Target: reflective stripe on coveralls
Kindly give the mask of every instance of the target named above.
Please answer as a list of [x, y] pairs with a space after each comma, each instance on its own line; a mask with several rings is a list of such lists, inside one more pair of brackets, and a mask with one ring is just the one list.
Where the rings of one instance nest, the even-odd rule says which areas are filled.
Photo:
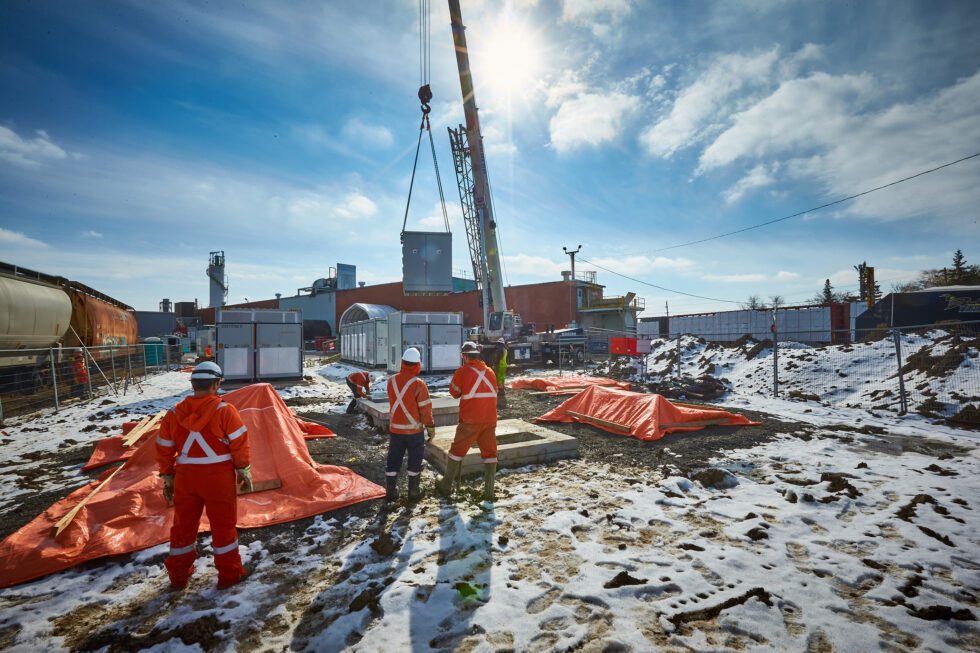
[[[395, 394], [395, 400], [391, 407], [391, 428], [402, 428], [411, 429], [416, 432], [424, 426], [414, 418], [404, 405], [404, 399], [407, 392], [419, 378], [413, 376], [400, 390], [398, 387], [396, 377], [392, 377], [391, 381]], [[401, 409], [407, 423], [403, 424], [400, 423], [396, 424], [397, 409]], [[419, 406], [425, 405], [425, 402], [419, 402]], [[427, 400], [429, 404], [432, 400]]]

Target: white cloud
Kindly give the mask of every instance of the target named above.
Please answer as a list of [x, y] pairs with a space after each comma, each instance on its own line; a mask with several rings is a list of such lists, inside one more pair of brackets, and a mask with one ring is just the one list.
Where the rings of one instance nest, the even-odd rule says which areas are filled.
[[798, 279], [801, 275], [798, 273], [786, 271], [779, 271], [776, 276], [776, 279], [782, 281], [790, 281]]
[[869, 75], [854, 75], [832, 76], [825, 73], [815, 73], [809, 77], [790, 80], [784, 83], [771, 95], [744, 111], [734, 116], [734, 124], [721, 134], [701, 155], [699, 171], [728, 164], [746, 156], [765, 156], [828, 141], [839, 136], [856, 111], [875, 94], [875, 83]]
[[393, 137], [389, 129], [381, 125], [372, 125], [364, 122], [358, 118], [352, 118], [346, 122], [342, 130], [343, 135], [350, 141], [354, 141], [356, 145], [364, 145], [371, 148], [384, 149], [391, 147], [393, 143]]
[[35, 139], [23, 138], [9, 128], [0, 126], [0, 159], [16, 166], [27, 168], [38, 168], [46, 161], [66, 159], [68, 155], [65, 150], [51, 141], [49, 135], [43, 130], [37, 130]]
[[764, 282], [768, 280], [767, 275], [755, 273], [745, 273], [741, 274], [718, 275], [710, 274], [704, 275], [703, 278], [708, 281], [718, 281], [726, 283]]
[[[690, 270], [696, 266], [696, 262], [682, 257], [672, 258], [660, 256], [650, 257], [642, 255], [630, 255], [617, 257], [590, 257], [589, 260], [600, 266], [621, 274], [640, 277], [653, 272], [672, 271], [680, 272]], [[598, 273], [603, 274], [601, 268]]]
[[23, 247], [30, 248], [48, 248], [47, 244], [41, 241], [29, 237], [22, 233], [2, 228], [0, 228], [0, 246], [14, 246], [19, 248]]
[[502, 255], [503, 264], [508, 276], [525, 278], [531, 280], [561, 280], [561, 271], [569, 269], [568, 262], [554, 261], [545, 257], [529, 255], [521, 253], [516, 255]]
[[94, 230], [87, 230], [80, 235], [84, 238], [101, 239], [105, 238], [103, 234]]
[[562, 0], [562, 20], [566, 22], [593, 23], [600, 17], [607, 17], [614, 20], [623, 18], [629, 14], [632, 8], [630, 0]]
[[[731, 187], [722, 193], [726, 203], [733, 204], [743, 197], [747, 192], [773, 184], [776, 180], [763, 163], [756, 166]], [[774, 168], [778, 168], [777, 164]]]
[[573, 99], [563, 102], [549, 123], [551, 142], [557, 151], [564, 152], [584, 146], [596, 146], [615, 140], [621, 132], [626, 117], [638, 107], [639, 103], [637, 97], [615, 92], [603, 95], [592, 93], [578, 95]]
[[[418, 226], [422, 227], [426, 230], [444, 230], [446, 226], [446, 221], [442, 211], [442, 204], [437, 202], [432, 207], [426, 216], [417, 221]], [[459, 207], [451, 204], [446, 206], [451, 230], [462, 222], [462, 218], [459, 210], [453, 210]]]
[[[699, 172], [705, 172], [743, 160], [784, 158], [781, 169], [789, 177], [823, 187], [830, 197], [843, 197], [902, 178], [973, 153], [965, 149], [964, 136], [980, 132], [980, 72], [926, 97], [869, 110], [871, 100], [879, 101], [883, 88], [869, 75], [833, 76], [823, 73], [784, 82], [773, 94], [734, 116], [733, 124], [705, 149], [701, 156]], [[966, 227], [980, 199], [976, 162], [971, 161], [887, 190], [864, 196], [842, 207], [842, 213], [888, 220], [920, 216], [941, 217]]]
[[778, 49], [773, 49], [756, 55], [729, 54], [719, 57], [692, 83], [680, 91], [669, 114], [665, 118], [641, 132], [640, 141], [647, 151], [656, 156], [669, 157], [679, 150], [691, 146], [703, 137], [705, 132], [717, 119], [719, 114], [732, 104], [733, 98], [747, 88], [766, 83], [771, 77], [778, 60]]
[[377, 214], [378, 207], [372, 200], [359, 192], [348, 193], [340, 199], [329, 193], [321, 192], [310, 192], [294, 199], [290, 203], [288, 209], [291, 215], [302, 220], [311, 222], [335, 220], [353, 220], [368, 219]]

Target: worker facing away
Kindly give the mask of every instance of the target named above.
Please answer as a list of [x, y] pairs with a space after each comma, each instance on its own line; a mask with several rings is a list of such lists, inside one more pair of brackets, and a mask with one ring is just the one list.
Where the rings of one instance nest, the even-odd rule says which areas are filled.
[[87, 398], [87, 386], [89, 382], [89, 373], [82, 349], [75, 349], [72, 363], [73, 383], [71, 386], [71, 397], [78, 397]]
[[386, 502], [398, 499], [398, 476], [404, 456], [407, 451], [408, 498], [413, 501], [421, 498], [420, 480], [425, 442], [424, 432], [431, 439], [435, 433], [432, 404], [426, 383], [419, 377], [421, 369], [421, 357], [418, 349], [410, 346], [403, 354], [399, 373], [390, 377], [387, 382], [387, 392], [390, 406], [389, 441], [386, 469]]
[[195, 367], [191, 375], [193, 393], [167, 412], [162, 421], [156, 443], [158, 468], [164, 483], [164, 497], [174, 506], [169, 555], [165, 562], [172, 586], [176, 589], [185, 588], [194, 569], [197, 534], [202, 511], [206, 509], [211, 529], [214, 560], [218, 573], [218, 589], [224, 589], [237, 583], [247, 575], [241, 563], [236, 530], [237, 512], [237, 489], [247, 492], [252, 491], [248, 433], [236, 408], [223, 402], [217, 394], [223, 375], [219, 366], [212, 362], [202, 362]]
[[461, 470], [463, 458], [474, 442], [478, 445], [484, 466], [484, 500], [492, 501], [494, 497], [494, 482], [497, 464], [497, 449], [495, 433], [497, 418], [497, 382], [494, 371], [481, 359], [478, 344], [468, 340], [462, 347], [463, 364], [453, 375], [450, 385], [450, 394], [459, 400], [459, 421], [454, 440], [449, 451], [446, 474], [436, 485], [438, 491], [445, 497], [450, 498]]
[[205, 348], [204, 355], [204, 359], [207, 361], [212, 361], [214, 355], [212, 346], [209, 343]]
[[347, 376], [346, 380], [348, 386], [353, 394], [353, 398], [345, 411], [349, 414], [354, 413], [356, 409], [358, 399], [369, 396], [370, 386], [372, 380], [369, 373], [365, 371], [357, 371]]

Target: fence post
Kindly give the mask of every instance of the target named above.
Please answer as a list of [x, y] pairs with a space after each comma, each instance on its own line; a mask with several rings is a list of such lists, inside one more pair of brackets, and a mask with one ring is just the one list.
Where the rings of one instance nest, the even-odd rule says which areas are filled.
[[127, 391], [129, 382], [132, 377], [132, 354], [128, 345], [127, 347], [127, 370], [126, 381], [124, 384], [124, 390], [123, 394], [125, 395]]
[[677, 337], [676, 350], [676, 372], [675, 376], [680, 379], [681, 373], [681, 337], [680, 333]]
[[893, 339], [895, 347], [897, 360], [898, 370], [900, 410], [899, 415], [905, 415], [908, 411], [907, 399], [904, 381], [904, 375], [902, 370], [903, 364], [900, 333], [900, 329], [893, 329]]
[[166, 366], [166, 371], [171, 371], [170, 366], [170, 351], [169, 340], [166, 340], [164, 346]]
[[778, 332], [774, 311], [772, 326], [771, 326], [773, 346], [773, 396], [774, 398], [778, 397], [778, 389], [779, 385], [778, 378]]
[[52, 378], [52, 385], [54, 393], [55, 411], [57, 412], [60, 408], [58, 393], [58, 386], [56, 368], [54, 353], [54, 349], [53, 348], [49, 350], [50, 358], [50, 363]]
[[110, 353], [110, 358], [112, 370], [113, 384], [114, 391], [117, 384], [117, 380], [116, 369], [114, 358], [114, 348], [110, 343], [109, 347]]
[[90, 400], [94, 399], [94, 395], [91, 380], [92, 376], [89, 369], [89, 359], [98, 369], [98, 365], [87, 348], [83, 348], [83, 352], [88, 355], [83, 355], [83, 363], [86, 369], [86, 375], [88, 394], [88, 399]]

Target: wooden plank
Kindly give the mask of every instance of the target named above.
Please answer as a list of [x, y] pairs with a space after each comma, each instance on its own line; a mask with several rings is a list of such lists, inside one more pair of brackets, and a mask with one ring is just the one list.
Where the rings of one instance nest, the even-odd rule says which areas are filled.
[[83, 506], [89, 502], [126, 464], [121, 465], [101, 482], [92, 492], [83, 499], [54, 525], [53, 529], [53, 533], [56, 538], [63, 532], [74, 519]]
[[141, 438], [145, 434], [153, 430], [166, 413], [166, 410], [162, 410], [155, 415], [149, 418], [148, 421], [143, 422], [131, 431], [124, 439], [122, 443], [125, 447], [131, 446]]
[[595, 417], [585, 414], [572, 411], [566, 411], [566, 414], [575, 418], [586, 422], [596, 426], [605, 427], [627, 434], [631, 433], [631, 427], [623, 424]]
[[253, 482], [253, 489], [249, 492], [243, 492], [239, 486], [237, 489], [237, 494], [240, 495], [254, 493], [269, 490], [281, 488], [281, 481], [278, 479], [269, 479], [271, 480]]
[[729, 418], [719, 418], [717, 419], [713, 419], [667, 424], [660, 424], [660, 429], [665, 429], [683, 427], [699, 427], [726, 424], [729, 420]]

